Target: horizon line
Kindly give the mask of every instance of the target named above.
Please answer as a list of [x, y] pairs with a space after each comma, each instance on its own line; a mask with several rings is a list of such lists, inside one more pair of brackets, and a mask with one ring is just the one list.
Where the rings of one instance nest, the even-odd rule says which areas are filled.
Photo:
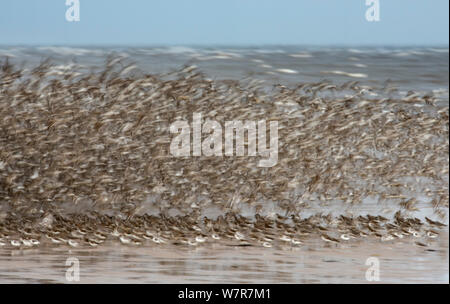
[[339, 48], [350, 47], [363, 47], [361, 48], [370, 47], [438, 47], [449, 48], [449, 44], [442, 43], [430, 44], [415, 44], [411, 43], [407, 44], [380, 44], [376, 43], [372, 44], [309, 44], [277, 43], [251, 43], [247, 44], [233, 43], [212, 43], [208, 44], [204, 43], [172, 43], [131, 43], [127, 44], [119, 43], [101, 43], [97, 44], [73, 43], [66, 44], [54, 43], [18, 43], [6, 44], [0, 43], [0, 47], [147, 47], [151, 48], [156, 47], [238, 47], [242, 48], [261, 47], [335, 47]]

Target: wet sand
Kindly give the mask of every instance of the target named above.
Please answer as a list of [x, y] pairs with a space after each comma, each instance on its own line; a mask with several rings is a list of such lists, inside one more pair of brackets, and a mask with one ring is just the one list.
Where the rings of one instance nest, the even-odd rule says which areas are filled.
[[[318, 240], [312, 240], [297, 248], [288, 248], [227, 247], [220, 245], [214, 245], [195, 248], [172, 246], [131, 247], [113, 243], [94, 249], [43, 248], [24, 250], [0, 250], [0, 283], [69, 283], [65, 277], [67, 267], [65, 263], [67, 258], [76, 257], [80, 263], [80, 283], [449, 283], [448, 229], [440, 237], [430, 242], [428, 247], [418, 247], [411, 238], [391, 243], [381, 243], [375, 240], [357, 241], [335, 245], [327, 245]], [[366, 281], [366, 259], [374, 256], [380, 260], [380, 282], [370, 282]]]

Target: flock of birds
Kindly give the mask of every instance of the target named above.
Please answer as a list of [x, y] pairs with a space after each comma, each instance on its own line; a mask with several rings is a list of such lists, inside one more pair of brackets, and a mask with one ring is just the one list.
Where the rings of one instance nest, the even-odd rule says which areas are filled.
[[398, 210], [392, 221], [382, 216], [368, 216], [349, 217], [342, 215], [338, 217], [326, 216], [319, 214], [303, 218], [293, 215], [288, 217], [277, 215], [273, 218], [256, 215], [254, 219], [230, 212], [212, 219], [206, 217], [200, 218], [194, 214], [179, 215], [170, 217], [149, 215], [138, 216], [128, 219], [123, 219], [93, 212], [88, 215], [79, 214], [66, 217], [49, 213], [42, 219], [29, 219], [7, 218], [0, 226], [0, 246], [23, 248], [29, 248], [41, 245], [64, 245], [72, 247], [96, 247], [106, 242], [110, 243], [116, 241], [129, 246], [164, 244], [194, 246], [219, 242], [228, 246], [243, 246], [272, 247], [285, 249], [300, 246], [312, 239], [319, 237], [326, 243], [344, 243], [367, 238], [375, 238], [383, 242], [411, 238], [417, 246], [427, 247], [430, 240], [437, 238], [446, 225], [438, 221], [434, 221], [426, 217], [424, 222], [417, 218], [404, 218]]
[[[146, 243], [195, 245], [217, 242], [239, 246], [300, 246], [306, 239], [316, 236], [326, 242], [339, 243], [372, 236], [384, 242], [411, 237], [418, 246], [427, 246], [428, 239], [436, 238], [445, 224], [429, 218], [420, 219], [413, 214], [419, 211], [421, 201], [432, 207], [436, 216], [442, 219], [447, 216], [449, 197], [448, 180], [449, 158], [449, 108], [434, 95], [410, 92], [400, 97], [389, 84], [382, 88], [369, 87], [353, 81], [338, 85], [329, 82], [303, 83], [291, 88], [281, 85], [270, 87], [256, 80], [210, 80], [193, 66], [161, 75], [145, 74], [119, 57], [110, 57], [103, 68], [90, 71], [54, 66], [47, 61], [32, 69], [17, 69], [6, 60], [0, 62], [0, 246], [23, 248], [47, 244], [95, 247], [111, 239], [130, 246]], [[258, 157], [241, 156], [207, 157], [174, 157], [168, 152], [172, 136], [168, 127], [176, 120], [191, 120], [193, 112], [202, 113], [203, 118], [223, 122], [233, 120], [255, 120], [278, 121], [279, 148], [277, 165], [271, 168], [257, 167]], [[344, 210], [363, 204], [368, 198], [397, 212], [391, 218], [375, 215], [324, 215], [330, 206], [342, 205]], [[304, 213], [318, 207], [322, 212], [308, 216]]]

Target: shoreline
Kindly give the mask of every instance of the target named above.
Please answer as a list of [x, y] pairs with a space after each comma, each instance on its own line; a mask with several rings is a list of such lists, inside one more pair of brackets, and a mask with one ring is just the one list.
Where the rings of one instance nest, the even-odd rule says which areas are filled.
[[[408, 243], [393, 243], [388, 246], [379, 246], [379, 243], [371, 241], [359, 241], [344, 247], [324, 245], [317, 242], [308, 243], [304, 247], [285, 250], [271, 248], [262, 250], [250, 247], [240, 248], [215, 246], [183, 250], [175, 246], [131, 247], [114, 244], [89, 250], [54, 248], [17, 251], [0, 250], [0, 283], [68, 283], [65, 278], [65, 260], [70, 257], [77, 257], [80, 262], [80, 283], [191, 283], [209, 284], [214, 283], [288, 283], [404, 283], [448, 283], [448, 229], [445, 236], [432, 247], [434, 251], [428, 251]], [[370, 257], [377, 257], [380, 262], [380, 282], [368, 282], [365, 277], [368, 266], [364, 263]]]

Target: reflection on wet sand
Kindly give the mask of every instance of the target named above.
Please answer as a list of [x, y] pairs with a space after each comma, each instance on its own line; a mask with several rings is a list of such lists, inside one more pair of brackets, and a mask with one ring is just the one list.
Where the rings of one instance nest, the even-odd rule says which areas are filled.
[[343, 283], [367, 283], [365, 276], [367, 270], [366, 261], [369, 257], [377, 257], [380, 262], [380, 283], [448, 283], [448, 229], [441, 238], [434, 240], [427, 249], [415, 245], [411, 240], [380, 245], [379, 241], [372, 240], [351, 242], [346, 244], [325, 244], [318, 240], [312, 240], [299, 247], [279, 249], [264, 249], [249, 247], [231, 247], [218, 245], [190, 248], [167, 245], [132, 247], [113, 243], [94, 249], [71, 249], [59, 247], [22, 250], [0, 250], [0, 283], [67, 283], [65, 276], [67, 268], [64, 263], [68, 257], [77, 257], [80, 262], [80, 283]]

